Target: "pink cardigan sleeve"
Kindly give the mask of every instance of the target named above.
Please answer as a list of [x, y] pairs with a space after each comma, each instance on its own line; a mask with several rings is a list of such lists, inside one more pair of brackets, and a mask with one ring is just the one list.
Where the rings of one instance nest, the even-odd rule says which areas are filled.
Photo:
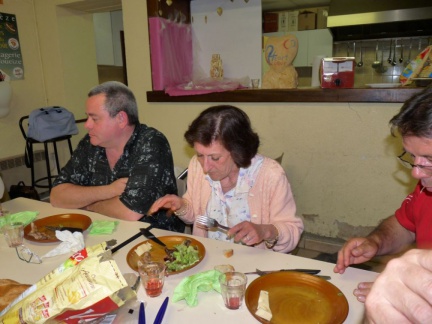
[[[255, 182], [254, 186], [251, 190], [249, 196], [249, 203], [251, 215], [251, 221], [258, 224], [271, 224], [275, 225], [279, 232], [279, 238], [277, 243], [272, 249], [279, 252], [291, 252], [297, 245], [304, 228], [302, 219], [296, 216], [296, 206], [289, 182], [283, 169], [277, 162], [269, 158], [265, 158], [258, 177]], [[261, 243], [262, 247], [265, 247], [264, 243]]]
[[[193, 224], [195, 221], [195, 217], [205, 214], [207, 203], [210, 198], [211, 190], [209, 183], [205, 180], [205, 176], [201, 166], [198, 161], [196, 155], [191, 158], [188, 168], [187, 189], [182, 198], [187, 199], [190, 205], [186, 214], [180, 218], [187, 224]], [[198, 226], [193, 226], [193, 235], [204, 237], [207, 237], [207, 231], [197, 227]]]

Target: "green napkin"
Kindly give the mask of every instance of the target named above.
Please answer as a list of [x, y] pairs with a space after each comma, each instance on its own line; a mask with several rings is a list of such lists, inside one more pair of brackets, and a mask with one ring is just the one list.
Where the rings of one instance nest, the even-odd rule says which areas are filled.
[[113, 233], [117, 226], [119, 222], [120, 221], [109, 221], [95, 220], [95, 222], [94, 220], [90, 226], [89, 231], [90, 236], [91, 235], [100, 235], [109, 234]]
[[22, 211], [24, 212], [20, 212], [12, 214], [2, 217], [0, 217], [0, 228], [2, 227], [7, 223], [16, 222], [20, 222], [24, 224], [24, 226], [25, 226], [34, 221], [39, 213], [38, 211]]
[[198, 305], [198, 292], [207, 292], [213, 289], [220, 293], [220, 285], [218, 279], [222, 272], [215, 270], [209, 270], [204, 272], [198, 273], [185, 278], [181, 281], [175, 289], [173, 295], [173, 301], [176, 302], [185, 299], [188, 305], [193, 307]]

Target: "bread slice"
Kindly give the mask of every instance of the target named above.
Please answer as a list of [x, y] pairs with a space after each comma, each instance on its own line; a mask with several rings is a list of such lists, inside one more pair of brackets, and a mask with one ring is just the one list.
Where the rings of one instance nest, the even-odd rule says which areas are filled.
[[218, 265], [214, 267], [214, 270], [216, 270], [222, 273], [230, 272], [234, 272], [235, 270], [235, 269], [232, 265], [228, 264], [224, 264], [222, 265]]
[[226, 249], [228, 250], [224, 250], [223, 253], [226, 258], [231, 258], [229, 257], [233, 256], [234, 252], [233, 249]]
[[0, 311], [4, 309], [5, 308], [23, 292], [28, 288], [31, 286], [26, 284], [21, 284], [13, 280], [7, 279], [0, 279]]

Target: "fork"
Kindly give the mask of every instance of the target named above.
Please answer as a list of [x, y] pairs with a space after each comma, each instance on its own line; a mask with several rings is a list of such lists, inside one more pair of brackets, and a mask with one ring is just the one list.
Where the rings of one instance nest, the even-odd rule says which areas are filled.
[[196, 220], [196, 224], [198, 227], [202, 227], [208, 230], [219, 228], [227, 231], [231, 228], [228, 227], [220, 224], [214, 219], [206, 216], [198, 216]]

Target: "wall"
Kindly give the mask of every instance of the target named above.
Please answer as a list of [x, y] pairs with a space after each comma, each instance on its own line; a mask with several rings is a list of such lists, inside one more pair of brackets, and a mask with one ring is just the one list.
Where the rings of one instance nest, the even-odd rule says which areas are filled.
[[[234, 103], [249, 114], [255, 129], [261, 136], [261, 152], [273, 158], [285, 152], [282, 164], [290, 180], [297, 204], [298, 214], [304, 216], [307, 232], [328, 237], [341, 238], [368, 231], [377, 224], [379, 220], [393, 212], [413, 186], [409, 173], [399, 166], [395, 157], [401, 150], [400, 140], [389, 136], [388, 120], [400, 109], [401, 104], [333, 103]], [[40, 52], [44, 62], [43, 67], [35, 60], [33, 69], [44, 72], [47, 98], [35, 91], [41, 103], [52, 101], [55, 96], [63, 103], [79, 111], [83, 106], [86, 90], [98, 81], [91, 65], [96, 66], [94, 48], [90, 43], [91, 28], [88, 16], [56, 8], [53, 0], [36, 0], [37, 24], [42, 46]], [[186, 167], [192, 153], [183, 140], [183, 134], [191, 120], [201, 111], [213, 103], [147, 103], [146, 92], [151, 90], [151, 77], [146, 16], [146, 2], [141, 0], [123, 0], [124, 25], [129, 85], [136, 95], [140, 109], [140, 117], [142, 121], [162, 131], [169, 139], [177, 166]], [[25, 19], [19, 18], [20, 40], [25, 30], [31, 35], [25, 37], [23, 58], [26, 66], [31, 63], [26, 60], [29, 55], [28, 43], [33, 44], [32, 36], [36, 26], [34, 19], [30, 19], [30, 26], [24, 27]], [[3, 152], [3, 146], [8, 143], [0, 138], [1, 157], [21, 153], [23, 143], [8, 144], [8, 149]], [[35, 106], [34, 100], [28, 100], [25, 105], [16, 106], [14, 117], [8, 117], [9, 123], [16, 124], [18, 117]], [[17, 127], [8, 127], [10, 138], [20, 138]], [[16, 97], [25, 99], [25, 90]], [[5, 7], [15, 1], [5, 1]], [[61, 35], [54, 36], [51, 28]], [[77, 46], [83, 53], [75, 53]]]
[[[285, 152], [282, 164], [286, 171], [292, 185], [298, 209], [298, 214], [304, 217], [307, 231], [314, 234], [330, 237], [345, 238], [355, 233], [365, 233], [377, 224], [379, 220], [392, 214], [413, 186], [409, 173], [400, 167], [395, 157], [401, 150], [400, 140], [389, 136], [388, 120], [400, 109], [401, 104], [333, 103], [258, 103], [254, 104], [234, 103], [248, 113], [256, 130], [260, 134], [262, 142], [261, 152], [272, 157], [279, 156], [281, 152]], [[146, 103], [146, 91], [151, 90], [151, 80], [147, 30], [147, 24], [142, 18], [146, 11], [146, 4], [139, 0], [123, 1], [124, 22], [128, 68], [129, 85], [136, 93], [142, 120], [159, 129], [167, 135], [173, 150], [176, 165], [186, 167], [192, 153], [183, 140], [183, 134], [191, 120], [202, 110], [213, 103]]]
[[[14, 158], [18, 161], [23, 155], [25, 142], [19, 130], [18, 123], [21, 116], [27, 115], [34, 109], [49, 105], [61, 105], [66, 107], [74, 113], [77, 119], [85, 117], [84, 110], [84, 100], [89, 89], [97, 83], [96, 59], [92, 19], [91, 15], [65, 9], [56, 5], [66, 2], [63, 0], [5, 0], [0, 7], [0, 12], [16, 13], [25, 72], [25, 79], [11, 82], [13, 93], [11, 111], [9, 115], [0, 119], [0, 163], [0, 170], [7, 187], [21, 179], [30, 184], [30, 170], [16, 163], [17, 168], [4, 167]], [[64, 163], [68, 157], [65, 146], [60, 146], [61, 161]], [[74, 146], [85, 132], [81, 123], [79, 127], [81, 136], [75, 136], [73, 140]], [[38, 167], [37, 176], [43, 176], [43, 163], [39, 162]]]

